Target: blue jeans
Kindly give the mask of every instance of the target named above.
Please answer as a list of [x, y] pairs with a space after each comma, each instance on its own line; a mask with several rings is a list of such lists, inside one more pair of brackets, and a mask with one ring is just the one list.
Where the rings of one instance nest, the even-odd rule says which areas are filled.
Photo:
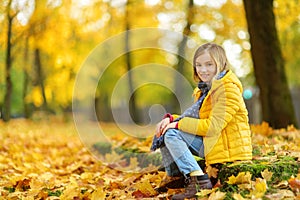
[[202, 171], [202, 170], [196, 161], [193, 155], [195, 155], [204, 158], [204, 151], [203, 138], [200, 136], [198, 136], [181, 131], [177, 129], [168, 129], [164, 136], [165, 146], [161, 147], [160, 149], [162, 156], [162, 160], [167, 173], [170, 176], [177, 176], [181, 174], [185, 176], [193, 171], [197, 170]]

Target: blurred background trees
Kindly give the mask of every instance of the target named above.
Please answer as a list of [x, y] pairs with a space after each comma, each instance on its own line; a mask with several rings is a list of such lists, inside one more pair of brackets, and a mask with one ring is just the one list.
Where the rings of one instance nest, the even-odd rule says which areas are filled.
[[278, 35], [275, 22], [275, 18], [273, 8], [274, 1], [272, 0], [261, 1], [257, 0], [244, 0], [244, 5], [246, 13], [246, 16], [250, 38], [251, 50], [256, 81], [260, 90], [260, 98], [262, 110], [263, 120], [268, 121], [273, 127], [283, 127], [289, 124], [297, 124], [291, 94], [288, 85], [284, 64], [284, 60], [282, 54]]
[[[200, 43], [212, 41], [220, 44], [225, 48], [233, 69], [242, 81], [246, 92], [245, 100], [250, 110], [251, 122], [258, 123], [262, 120], [268, 121], [275, 127], [295, 123], [295, 115], [291, 113], [279, 119], [280, 123], [271, 119], [274, 113], [264, 114], [268, 111], [276, 110], [276, 116], [281, 116], [284, 104], [292, 106], [288, 91], [297, 96], [300, 84], [299, 75], [300, 54], [298, 50], [300, 43], [299, 35], [300, 29], [299, 0], [268, 0], [269, 9], [267, 13], [273, 12], [275, 29], [266, 30], [270, 36], [277, 35], [279, 41], [273, 40], [281, 50], [281, 54], [276, 55], [275, 63], [261, 64], [255, 62], [255, 52], [256, 46], [253, 40], [257, 38], [251, 30], [260, 30], [259, 23], [249, 23], [253, 18], [244, 10], [254, 1], [230, 0], [187, 0], [183, 1], [153, 0], [88, 0], [84, 1], [66, 0], [5, 0], [0, 3], [0, 97], [1, 116], [6, 122], [12, 117], [33, 117], [41, 111], [46, 113], [65, 114], [71, 111], [73, 85], [77, 72], [87, 56], [98, 44], [115, 35], [131, 29], [153, 27], [162, 28], [185, 34]], [[170, 66], [179, 71], [193, 84], [190, 62], [193, 54], [191, 44], [181, 38], [164, 37], [159, 39], [162, 45], [173, 45], [179, 55], [186, 55], [190, 60], [185, 61], [179, 56], [157, 50], [146, 49], [128, 53], [118, 59], [110, 65], [101, 78], [101, 90], [97, 91], [95, 100], [99, 119], [109, 121], [113, 120], [109, 107], [112, 89], [118, 80], [130, 69], [146, 63], [158, 63]], [[154, 104], [171, 105], [169, 112], [178, 112], [178, 105], [174, 99], [172, 92], [165, 88], [157, 86], [148, 88], [146, 86], [135, 91], [131, 101], [131, 113], [139, 118], [139, 114], [146, 108]], [[256, 74], [261, 68], [278, 69], [280, 78], [286, 72], [286, 78], [276, 85], [272, 80], [266, 93], [261, 86], [271, 82], [269, 78], [264, 77], [261, 83]], [[283, 91], [278, 86], [285, 82], [287, 83], [283, 90], [287, 92], [283, 106], [274, 99], [277, 91]], [[262, 110], [251, 114], [259, 102], [253, 100], [259, 92], [264, 96], [272, 97], [266, 104], [261, 97]], [[124, 48], [142, 38], [135, 38], [129, 34], [128, 39], [114, 48]], [[273, 52], [268, 50], [268, 43], [259, 43], [266, 48], [263, 53], [272, 57]], [[294, 101], [294, 109], [299, 120], [299, 108]], [[269, 20], [268, 16], [261, 15], [260, 22]], [[180, 84], [175, 83], [177, 90], [181, 90]], [[266, 1], [256, 1], [258, 6]], [[146, 90], [150, 92], [145, 95]], [[279, 109], [274, 109], [277, 105]]]

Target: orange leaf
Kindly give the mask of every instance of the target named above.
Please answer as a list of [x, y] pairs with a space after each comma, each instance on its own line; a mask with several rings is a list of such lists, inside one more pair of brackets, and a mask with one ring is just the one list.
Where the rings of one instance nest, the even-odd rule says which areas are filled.
[[26, 191], [26, 190], [30, 189], [30, 180], [28, 179], [25, 179], [18, 181], [16, 185], [16, 190], [22, 191]]
[[296, 178], [290, 178], [288, 181], [289, 184], [292, 189], [300, 189], [300, 179]]
[[136, 198], [143, 198], [148, 197], [150, 196], [145, 196], [145, 194], [144, 194], [139, 190], [135, 191], [131, 194]]

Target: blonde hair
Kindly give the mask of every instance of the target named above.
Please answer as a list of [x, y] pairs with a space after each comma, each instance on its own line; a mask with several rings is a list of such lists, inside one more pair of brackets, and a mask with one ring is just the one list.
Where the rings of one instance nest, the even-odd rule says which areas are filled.
[[202, 81], [199, 77], [196, 71], [196, 59], [201, 55], [207, 52], [208, 53], [209, 53], [212, 59], [215, 63], [217, 68], [217, 71], [215, 77], [214, 76], [213, 81], [219, 73], [225, 70], [229, 70], [229, 64], [226, 55], [225, 50], [221, 46], [214, 43], [206, 43], [202, 45], [195, 51], [195, 52], [193, 60], [193, 76], [195, 81]]

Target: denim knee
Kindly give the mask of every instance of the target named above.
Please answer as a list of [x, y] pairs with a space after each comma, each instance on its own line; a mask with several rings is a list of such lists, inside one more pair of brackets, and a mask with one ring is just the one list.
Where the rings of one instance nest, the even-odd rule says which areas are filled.
[[174, 139], [178, 137], [177, 131], [179, 130], [175, 129], [168, 129], [165, 134], [164, 137], [164, 141], [166, 145], [173, 143], [174, 143]]

